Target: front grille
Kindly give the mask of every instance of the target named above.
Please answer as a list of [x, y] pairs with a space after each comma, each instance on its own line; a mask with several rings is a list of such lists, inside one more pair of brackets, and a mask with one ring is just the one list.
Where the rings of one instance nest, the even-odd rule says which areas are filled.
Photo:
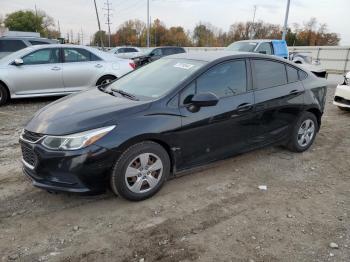
[[32, 132], [25, 130], [24, 131], [22, 134], [22, 138], [26, 140], [34, 143], [38, 141], [38, 140], [44, 136], [44, 135]]
[[22, 156], [24, 161], [28, 164], [33, 167], [35, 167], [37, 163], [37, 157], [32, 148], [24, 143], [21, 143]]
[[350, 105], [350, 100], [348, 100], [338, 96], [335, 96], [334, 101], [340, 103], [348, 105]]

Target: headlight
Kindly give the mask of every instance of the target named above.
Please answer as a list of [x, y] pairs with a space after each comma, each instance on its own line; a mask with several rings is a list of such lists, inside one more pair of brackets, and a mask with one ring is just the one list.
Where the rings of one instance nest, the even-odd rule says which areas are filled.
[[75, 134], [64, 136], [46, 136], [42, 142], [42, 143], [46, 148], [56, 150], [75, 150], [83, 148], [88, 146], [96, 142], [116, 127], [114, 126], [108, 126], [110, 127], [105, 127], [87, 131]]

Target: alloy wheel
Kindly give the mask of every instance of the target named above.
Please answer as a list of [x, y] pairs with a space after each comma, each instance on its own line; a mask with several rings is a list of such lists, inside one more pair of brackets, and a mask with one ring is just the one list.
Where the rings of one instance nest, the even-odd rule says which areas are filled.
[[298, 132], [298, 142], [299, 146], [303, 147], [307, 147], [311, 142], [315, 134], [315, 123], [310, 119], [306, 119], [301, 125]]
[[163, 172], [163, 164], [160, 158], [156, 155], [152, 153], [142, 153], [133, 159], [128, 166], [125, 172], [125, 178], [126, 184], [129, 190], [133, 192], [138, 194], [147, 192], [151, 190], [157, 186], [161, 179]]

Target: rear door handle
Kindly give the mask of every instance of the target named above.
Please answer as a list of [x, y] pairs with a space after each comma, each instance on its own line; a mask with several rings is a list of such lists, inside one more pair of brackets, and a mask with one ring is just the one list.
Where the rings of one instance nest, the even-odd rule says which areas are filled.
[[57, 66], [53, 67], [52, 66], [51, 70], [56, 71], [62, 70], [61, 69], [61, 68]]
[[95, 67], [97, 68], [101, 68], [104, 67], [100, 64], [96, 64]]
[[243, 112], [250, 111], [253, 107], [253, 105], [249, 103], [244, 103], [242, 104], [237, 107], [237, 111], [239, 112]]
[[292, 90], [292, 92], [291, 90], [289, 94], [298, 94], [299, 92], [299, 90]]

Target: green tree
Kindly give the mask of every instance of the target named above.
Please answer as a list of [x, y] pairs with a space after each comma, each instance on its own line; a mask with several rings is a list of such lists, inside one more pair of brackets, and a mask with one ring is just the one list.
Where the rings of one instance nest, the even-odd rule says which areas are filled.
[[53, 18], [47, 15], [44, 11], [40, 11], [36, 12], [30, 10], [26, 11], [21, 10], [6, 15], [4, 22], [5, 26], [10, 30], [14, 31], [18, 31], [37, 32], [41, 34], [41, 36], [47, 37], [52, 36], [56, 36], [54, 25], [55, 27]]
[[96, 46], [101, 46], [101, 41], [100, 39], [102, 38], [103, 45], [104, 47], [108, 46], [108, 38], [106, 32], [107, 31], [98, 31], [94, 34], [93, 38], [92, 43], [90, 43], [91, 45]]
[[30, 11], [17, 11], [7, 15], [4, 21], [5, 25], [5, 26], [9, 28], [9, 30], [18, 31], [38, 32], [42, 32], [44, 29], [42, 25], [43, 21], [42, 17], [38, 16], [36, 16], [34, 12]]

